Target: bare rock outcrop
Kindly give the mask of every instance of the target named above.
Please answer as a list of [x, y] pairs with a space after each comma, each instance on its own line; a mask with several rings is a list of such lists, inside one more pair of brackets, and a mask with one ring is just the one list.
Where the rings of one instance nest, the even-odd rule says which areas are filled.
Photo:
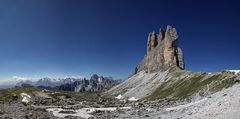
[[178, 47], [178, 34], [176, 30], [176, 29], [171, 26], [168, 25], [166, 31], [165, 31], [161, 28], [159, 32], [160, 33], [150, 32], [148, 36], [147, 47], [147, 53], [144, 58], [136, 68], [135, 67], [134, 74], [135, 74], [143, 70], [147, 72], [154, 72], [162, 70], [163, 71], [168, 69], [171, 67], [177, 67], [183, 70], [185, 69], [185, 67], [183, 53], [180, 47]]

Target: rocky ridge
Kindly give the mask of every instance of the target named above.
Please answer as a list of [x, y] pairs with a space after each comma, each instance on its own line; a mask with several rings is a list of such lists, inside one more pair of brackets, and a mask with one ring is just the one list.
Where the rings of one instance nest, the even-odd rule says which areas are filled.
[[108, 89], [120, 83], [122, 81], [120, 80], [115, 80], [111, 77], [105, 77], [96, 75], [98, 74], [93, 74], [89, 80], [85, 79], [85, 78], [81, 80], [76, 81], [71, 83], [68, 83], [61, 85], [58, 87], [57, 88], [61, 90], [72, 91], [76, 92], [93, 91], [103, 91], [104, 89]]
[[56, 90], [56, 89], [59, 90], [72, 91], [76, 92], [95, 91], [103, 91], [104, 89], [108, 89], [120, 83], [122, 81], [120, 80], [115, 80], [111, 77], [105, 77], [96, 75], [98, 74], [93, 74], [91, 78], [89, 80], [85, 78], [64, 78], [56, 79], [46, 78], [42, 78], [36, 81], [32, 81], [28, 80], [19, 82], [16, 84], [16, 86], [21, 87], [35, 87], [47, 89]]

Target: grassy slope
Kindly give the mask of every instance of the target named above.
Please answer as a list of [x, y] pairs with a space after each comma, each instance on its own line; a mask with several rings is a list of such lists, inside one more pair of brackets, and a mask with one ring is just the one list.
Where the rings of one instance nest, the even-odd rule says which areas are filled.
[[164, 99], [175, 100], [184, 99], [194, 94], [199, 93], [200, 95], [206, 93], [211, 93], [216, 92], [223, 89], [223, 88], [227, 88], [233, 85], [237, 82], [236, 76], [231, 73], [227, 72], [221, 72], [213, 74], [191, 72], [189, 72], [177, 70], [173, 70], [169, 75], [170, 77], [154, 92], [149, 96], [145, 98], [149, 100]]
[[35, 98], [37, 98], [36, 95], [37, 92], [40, 92], [48, 95], [52, 98], [57, 100], [57, 101], [61, 99], [62, 95], [63, 96], [67, 98], [70, 98], [77, 101], [84, 101], [97, 102], [101, 97], [101, 100], [111, 100], [111, 97], [107, 96], [102, 97], [101, 94], [103, 92], [86, 92], [78, 93], [65, 91], [59, 90], [46, 90], [38, 88], [30, 87], [13, 87], [15, 88], [1, 89], [0, 90], [0, 102], [6, 102], [6, 101], [10, 102], [16, 100], [17, 100], [20, 98], [20, 94], [22, 93], [26, 93]]
[[[28, 87], [29, 88], [24, 87], [26, 88], [20, 87], [13, 87], [15, 88], [1, 89], [0, 92], [0, 101], [10, 101], [17, 100], [20, 96], [21, 93], [26, 93], [30, 95], [34, 95], [37, 92], [42, 92], [42, 89], [38, 88]], [[46, 93], [50, 95], [51, 97], [56, 99], [61, 96], [64, 96], [68, 97], [71, 95], [66, 92], [62, 91], [57, 91], [53, 93], [53, 91], [47, 91]]]
[[39, 89], [29, 88], [23, 88], [18, 87], [14, 88], [2, 89], [0, 91], [0, 101], [11, 101], [17, 99], [20, 94], [21, 93], [25, 92], [26, 93], [33, 93], [33, 92], [38, 90]]

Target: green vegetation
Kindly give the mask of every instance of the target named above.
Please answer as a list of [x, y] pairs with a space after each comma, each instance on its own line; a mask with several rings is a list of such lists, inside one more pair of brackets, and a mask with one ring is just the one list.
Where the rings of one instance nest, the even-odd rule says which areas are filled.
[[16, 100], [17, 100], [20, 98], [20, 94], [22, 93], [26, 93], [33, 97], [34, 98], [39, 97], [37, 98], [41, 98], [41, 95], [46, 96], [50, 96], [48, 97], [52, 98], [57, 101], [61, 100], [63, 98], [70, 98], [77, 101], [83, 101], [98, 102], [99, 100], [104, 101], [108, 101], [112, 99], [112, 97], [106, 96], [102, 97], [101, 94], [103, 92], [83, 92], [79, 93], [66, 91], [58, 90], [47, 90], [38, 88], [30, 87], [15, 87], [13, 88], [5, 89], [1, 89], [0, 92], [0, 102], [6, 102], [6, 101], [10, 102]]
[[76, 99], [74, 100], [81, 101], [87, 101], [85, 100], [92, 102], [93, 102], [97, 101], [100, 97], [100, 93], [98, 92], [83, 92], [79, 93], [75, 93], [74, 98]]
[[229, 73], [222, 72], [214, 74], [200, 73], [188, 72], [178, 71], [174, 71], [169, 75], [173, 76], [166, 81], [162, 84], [161, 84], [159, 88], [149, 96], [145, 99], [152, 100], [161, 99], [159, 100], [165, 99], [174, 100], [185, 99], [193, 95], [193, 94], [210, 93], [216, 92], [222, 90], [223, 88], [227, 88], [233, 86], [237, 81], [235, 76]]
[[71, 94], [68, 93], [63, 91], [56, 91], [53, 93], [49, 93], [49, 97], [50, 96], [55, 99], [59, 99], [60, 97], [71, 98]]
[[17, 100], [21, 93], [33, 94], [35, 91], [40, 91], [40, 89], [29, 87], [31, 88], [14, 87], [16, 88], [2, 89], [0, 91], [0, 101], [10, 101]]

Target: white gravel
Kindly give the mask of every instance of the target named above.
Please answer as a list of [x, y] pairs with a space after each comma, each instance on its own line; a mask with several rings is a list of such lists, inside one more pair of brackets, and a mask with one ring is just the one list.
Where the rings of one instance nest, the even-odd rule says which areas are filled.
[[160, 116], [164, 119], [174, 119], [178, 118], [185, 119], [240, 119], [240, 84], [236, 84], [236, 85], [227, 89], [225, 89], [214, 94], [209, 97], [209, 98], [198, 101], [197, 103], [195, 102], [186, 105], [182, 105], [175, 107], [166, 109], [171, 112], [165, 113], [166, 114], [156, 116], [156, 117]]
[[170, 111], [182, 109], [195, 105], [202, 102], [207, 101], [207, 98], [205, 98], [198, 101], [194, 102], [192, 102], [187, 104], [181, 105], [175, 107], [167, 108], [164, 110], [169, 111]]
[[123, 97], [127, 99], [133, 97], [140, 99], [145, 97], [149, 95], [159, 87], [162, 83], [166, 77], [168, 73], [168, 71], [162, 72], [150, 73], [146, 73], [143, 71], [140, 72], [129, 78], [129, 79], [118, 85], [109, 90], [107, 93], [114, 95], [122, 94]]
[[[70, 109], [54, 108], [45, 109], [48, 110], [46, 111], [53, 113], [54, 116], [61, 118], [65, 118], [67, 116], [71, 116], [80, 117], [86, 119], [90, 118], [91, 117], [95, 117], [89, 113], [92, 113], [98, 111], [116, 111], [117, 109], [117, 107], [109, 107], [107, 108], [84, 108], [76, 110]], [[118, 109], [127, 110], [133, 108], [131, 107], [121, 107]], [[59, 113], [62, 111], [69, 111], [74, 113], [70, 114], [72, 113]]]

